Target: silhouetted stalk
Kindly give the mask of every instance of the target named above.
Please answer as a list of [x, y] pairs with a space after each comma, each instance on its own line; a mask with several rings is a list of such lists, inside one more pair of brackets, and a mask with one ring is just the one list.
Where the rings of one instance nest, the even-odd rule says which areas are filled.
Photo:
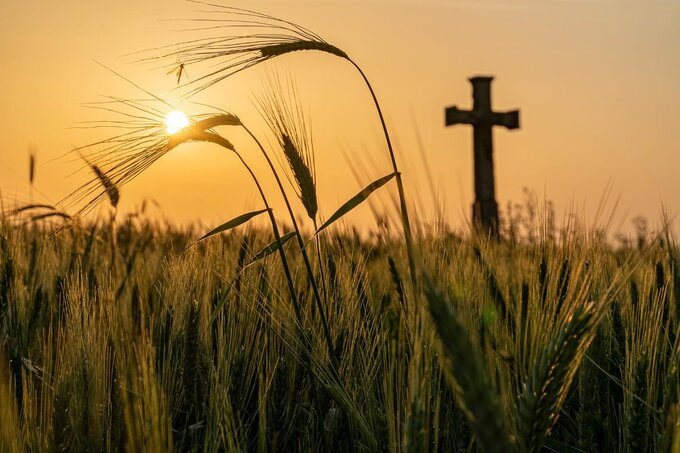
[[313, 270], [306, 250], [304, 241], [302, 237], [290, 203], [281, 181], [271, 159], [259, 140], [245, 125], [241, 124], [243, 128], [258, 146], [266, 160], [274, 176], [283, 197], [292, 222], [296, 237], [301, 251], [313, 292], [314, 299], [320, 314], [323, 330], [331, 362], [336, 373], [338, 370], [338, 362], [335, 353], [325, 310], [322, 303], [318, 287], [316, 283]]
[[239, 159], [251, 176], [261, 197], [269, 216], [272, 227], [272, 230], [278, 245], [278, 250], [284, 270], [284, 274], [287, 282], [296, 317], [301, 326], [303, 321], [302, 315], [292, 277], [283, 246], [280, 235], [274, 215], [262, 188], [256, 176], [251, 168], [239, 153], [233, 147], [229, 142], [219, 135], [212, 133], [204, 133], [200, 135], [202, 141], [208, 141], [218, 145], [234, 153]]
[[[324, 264], [322, 259], [320, 238], [317, 234], [315, 238], [317, 253], [317, 257], [319, 264], [319, 271], [322, 287], [325, 305], [328, 307], [328, 297], [326, 279], [325, 280]], [[312, 219], [315, 231], [318, 230], [318, 225], [316, 219]]]
[[408, 259], [410, 276], [413, 287], [414, 295], [418, 289], [415, 267], [415, 258], [412, 234], [409, 216], [401, 174], [398, 168], [394, 151], [381, 108], [374, 91], [368, 79], [358, 64], [352, 60], [349, 56], [344, 56], [358, 71], [363, 79], [370, 93], [380, 120], [383, 131], [390, 156], [392, 166], [396, 177], [396, 181], [400, 203], [401, 216]]

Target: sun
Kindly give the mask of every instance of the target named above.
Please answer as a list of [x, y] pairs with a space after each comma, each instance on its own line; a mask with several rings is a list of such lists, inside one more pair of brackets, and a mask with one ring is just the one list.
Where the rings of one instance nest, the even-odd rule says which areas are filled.
[[166, 131], [171, 135], [176, 133], [183, 129], [189, 125], [189, 121], [187, 117], [183, 112], [175, 110], [167, 114], [165, 118]]

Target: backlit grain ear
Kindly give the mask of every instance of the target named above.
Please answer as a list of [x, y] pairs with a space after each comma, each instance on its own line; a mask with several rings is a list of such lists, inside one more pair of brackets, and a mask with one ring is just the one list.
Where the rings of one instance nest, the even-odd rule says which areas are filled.
[[100, 181], [105, 190], [106, 193], [112, 206], [116, 208], [120, 199], [120, 192], [118, 188], [114, 182], [95, 164], [90, 163], [89, 165]]
[[[149, 63], [164, 61], [163, 69], [172, 73], [177, 71], [177, 61], [181, 60], [183, 68], [194, 65], [205, 67], [204, 74], [187, 82], [183, 86], [190, 87], [187, 97], [205, 89], [227, 78], [236, 73], [268, 60], [294, 52], [307, 51], [323, 52], [349, 60], [348, 55], [341, 49], [327, 42], [310, 30], [297, 24], [268, 15], [236, 8], [213, 4], [202, 4], [205, 15], [197, 20], [202, 28], [206, 23], [214, 25], [213, 29], [220, 29], [220, 33], [227, 32], [227, 36], [221, 35], [145, 50], [136, 62]], [[225, 14], [229, 18], [226, 21], [222, 18]]]
[[156, 64], [160, 61], [166, 61], [165, 69], [176, 68], [178, 58], [185, 65], [202, 65], [205, 69], [204, 74], [184, 85], [189, 88], [186, 98], [226, 79], [232, 75], [274, 58], [294, 52], [309, 50], [322, 52], [342, 58], [351, 64], [359, 73], [370, 93], [380, 120], [395, 177], [398, 193], [404, 237], [409, 261], [409, 275], [414, 289], [418, 287], [415, 250], [404, 186], [384, 116], [376, 95], [364, 71], [349, 55], [339, 48], [330, 44], [309, 29], [290, 21], [247, 9], [226, 6], [214, 3], [189, 0], [202, 6], [201, 12], [207, 15], [193, 20], [197, 25], [197, 30], [218, 30], [219, 35], [169, 45], [143, 51], [144, 56], [136, 61]]
[[314, 50], [325, 52], [344, 58], [348, 58], [345, 52], [338, 48], [325, 42], [313, 41], [296, 41], [294, 42], [277, 44], [264, 47], [260, 50], [261, 55], [266, 58], [270, 58], [297, 51]]
[[31, 149], [29, 153], [29, 185], [33, 185], [35, 177], [36, 155], [35, 149]]
[[317, 203], [316, 188], [312, 170], [307, 163], [308, 159], [286, 134], [282, 134], [283, 152], [290, 166], [291, 170], [298, 185], [301, 201], [310, 219], [315, 219], [318, 208]]
[[315, 170], [315, 160], [311, 134], [307, 127], [308, 121], [306, 115], [301, 109], [296, 87], [292, 83], [287, 86], [283, 85], [277, 75], [269, 74], [265, 82], [265, 93], [257, 99], [258, 106], [262, 115], [279, 143], [292, 176], [291, 181], [310, 219], [314, 221], [318, 210]]

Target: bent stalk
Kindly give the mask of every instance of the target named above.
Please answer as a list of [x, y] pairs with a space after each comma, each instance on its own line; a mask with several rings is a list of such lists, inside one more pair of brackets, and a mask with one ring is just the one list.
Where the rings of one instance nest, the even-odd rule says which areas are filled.
[[338, 358], [336, 357], [328, 322], [326, 312], [322, 303], [321, 298], [309, 257], [306, 251], [305, 244], [300, 232], [296, 219], [287, 195], [277, 172], [268, 154], [259, 140], [245, 125], [241, 124], [242, 127], [258, 146], [266, 160], [273, 174], [284, 199], [293, 227], [296, 232], [296, 236], [303, 258], [313, 292], [315, 302], [319, 311], [324, 335], [333, 368], [336, 374], [339, 368]]
[[415, 254], [409, 216], [401, 174], [398, 168], [394, 151], [381, 108], [374, 91], [368, 79], [361, 68], [347, 55], [346, 59], [357, 69], [364, 81], [370, 93], [377, 111], [381, 124], [390, 156], [392, 166], [396, 177], [396, 181], [400, 203], [401, 216], [406, 246], [409, 265], [409, 271], [414, 293], [415, 295], [417, 288], [417, 277], [415, 269]]
[[273, 233], [278, 245], [278, 251], [281, 259], [288, 288], [296, 317], [303, 332], [303, 319], [292, 277], [285, 253], [276, 221], [271, 208], [260, 184], [256, 176], [251, 168], [243, 158], [227, 140], [215, 133], [203, 132], [196, 137], [201, 141], [207, 141], [218, 145], [234, 153], [239, 159], [251, 176], [255, 184], [269, 216]]

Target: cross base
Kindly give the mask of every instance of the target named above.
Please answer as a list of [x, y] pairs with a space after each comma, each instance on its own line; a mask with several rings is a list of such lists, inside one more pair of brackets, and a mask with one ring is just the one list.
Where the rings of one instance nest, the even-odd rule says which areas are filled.
[[476, 200], [472, 207], [472, 215], [474, 227], [481, 230], [483, 233], [488, 234], [493, 238], [497, 238], [499, 234], [498, 225], [498, 207], [496, 201], [492, 200]]

